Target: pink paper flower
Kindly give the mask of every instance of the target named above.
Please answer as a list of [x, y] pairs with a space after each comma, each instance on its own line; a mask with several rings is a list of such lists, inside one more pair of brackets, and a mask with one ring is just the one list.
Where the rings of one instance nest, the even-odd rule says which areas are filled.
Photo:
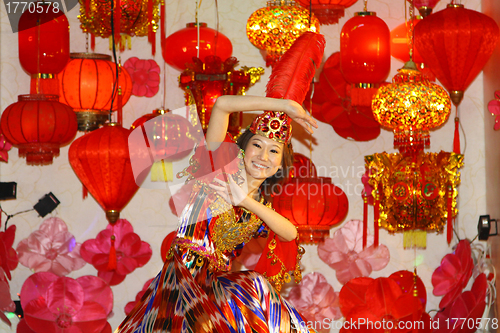
[[18, 264], [18, 258], [16, 250], [12, 246], [14, 242], [15, 237], [16, 225], [12, 225], [4, 232], [0, 232], [0, 266], [3, 270], [3, 272], [9, 281], [12, 278], [10, 272], [16, 268]]
[[22, 287], [20, 296], [26, 322], [30, 329], [37, 333], [67, 332], [78, 333], [101, 333], [107, 327], [107, 318], [113, 307], [113, 295], [110, 286], [100, 278], [93, 276], [83, 276], [77, 279], [61, 277], [49, 272], [40, 272], [32, 275], [25, 281]]
[[494, 130], [500, 130], [500, 90], [496, 90], [498, 91], [495, 91], [495, 100], [490, 101], [488, 104], [488, 109], [495, 118], [495, 121]]
[[160, 73], [160, 68], [155, 61], [151, 59], [147, 60], [138, 59], [137, 57], [132, 57], [126, 61], [123, 67], [127, 70], [131, 77], [133, 83], [132, 90], [133, 95], [141, 97], [143, 96], [150, 97], [154, 96], [159, 91]]
[[[134, 271], [137, 267], [141, 267], [149, 261], [152, 255], [152, 251], [149, 244], [141, 240], [139, 236], [135, 234], [132, 226], [126, 219], [120, 219], [113, 225], [108, 224], [107, 228], [99, 233], [95, 239], [88, 240], [83, 243], [80, 252], [83, 259], [94, 266], [98, 271], [98, 276], [103, 279], [111, 285], [116, 285], [122, 282], [128, 274]], [[114, 236], [114, 245], [112, 246], [112, 239]]]
[[441, 309], [453, 302], [455, 298], [459, 295], [467, 284], [472, 274], [472, 270], [474, 265], [471, 253], [471, 248], [469, 242], [466, 240], [462, 240], [457, 245], [454, 253], [445, 255], [441, 262], [441, 265], [433, 272], [432, 279], [432, 285], [434, 286], [433, 295], [438, 296], [444, 295], [444, 296], [439, 305]]
[[6, 277], [4, 270], [0, 266], [0, 320], [11, 326], [10, 320], [5, 316], [4, 312], [14, 312], [16, 307], [14, 302], [12, 300], [9, 283]]
[[128, 302], [125, 307], [125, 314], [128, 316], [134, 308], [135, 306], [141, 299], [154, 279], [154, 278], [147, 280], [146, 282], [143, 286], [142, 290], [138, 292], [135, 298], [135, 301]]
[[483, 273], [476, 278], [470, 291], [466, 291], [462, 293], [451, 303], [443, 309], [443, 311], [437, 313], [433, 320], [439, 322], [432, 325], [438, 329], [434, 329], [434, 332], [439, 333], [453, 333], [457, 332], [466, 333], [474, 333], [480, 324], [484, 325], [480, 318], [482, 318], [486, 303], [485, 301], [487, 286], [487, 280], [485, 274]]
[[367, 247], [363, 250], [362, 244], [363, 230], [361, 221], [357, 220], [350, 220], [341, 228], [335, 232], [333, 238], [328, 238], [318, 246], [318, 255], [323, 261], [336, 271], [336, 277], [341, 284], [345, 284], [350, 280], [357, 277], [369, 276], [373, 270], [377, 271], [383, 269], [388, 264], [390, 257], [389, 251], [385, 245], [373, 246], [373, 236], [367, 234]]
[[306, 275], [299, 285], [292, 287], [287, 298], [305, 318], [307, 321], [323, 323], [327, 320], [336, 320], [342, 317], [342, 316], [339, 306], [338, 292], [334, 292], [333, 287], [328, 283], [326, 279], [321, 273], [314, 272]]
[[53, 217], [43, 221], [38, 230], [32, 233], [18, 244], [17, 249], [20, 263], [35, 272], [51, 272], [59, 276], [64, 276], [75, 270], [82, 268], [87, 263], [81, 258], [80, 251], [81, 244], [76, 242], [74, 236], [69, 232], [65, 223], [61, 218]]
[[2, 134], [4, 133], [0, 133], [0, 161], [8, 162], [8, 151], [12, 148], [12, 144], [7, 141], [6, 140], [4, 135]]

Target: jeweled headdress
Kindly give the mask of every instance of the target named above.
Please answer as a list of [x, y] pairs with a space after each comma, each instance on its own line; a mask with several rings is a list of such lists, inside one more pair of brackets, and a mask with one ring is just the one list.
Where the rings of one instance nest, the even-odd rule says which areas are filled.
[[[313, 78], [316, 69], [320, 66], [323, 54], [325, 43], [323, 35], [311, 32], [304, 32], [295, 42], [274, 67], [268, 83], [266, 96], [274, 98], [290, 99], [302, 104]], [[250, 127], [252, 133], [261, 135], [281, 143], [288, 143], [291, 139], [292, 129], [291, 120], [284, 112], [264, 111], [265, 112], [255, 118]]]

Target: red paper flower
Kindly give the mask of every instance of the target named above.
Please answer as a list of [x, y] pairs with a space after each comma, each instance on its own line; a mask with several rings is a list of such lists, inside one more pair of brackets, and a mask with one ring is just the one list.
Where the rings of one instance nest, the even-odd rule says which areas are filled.
[[345, 322], [356, 323], [355, 329], [352, 327], [345, 327], [344, 331], [356, 332], [359, 330], [367, 332], [408, 332], [412, 330], [414, 322], [425, 317], [424, 307], [418, 297], [414, 297], [412, 293], [405, 293], [398, 284], [397, 282], [390, 278], [383, 277], [375, 279], [364, 277], [360, 277], [351, 280], [343, 286], [339, 294], [340, 309], [345, 318]]
[[16, 225], [12, 225], [4, 232], [0, 232], [0, 266], [3, 270], [6, 277], [10, 280], [12, 279], [10, 272], [16, 268], [18, 264], [18, 258], [17, 253], [12, 246], [14, 242], [15, 237]]
[[133, 226], [125, 219], [120, 219], [113, 225], [108, 225], [106, 229], [100, 232], [95, 239], [88, 240], [83, 243], [80, 252], [83, 259], [94, 266], [98, 271], [98, 276], [103, 279], [111, 285], [116, 285], [120, 283], [125, 279], [126, 275], [134, 271], [137, 267], [141, 267], [147, 263], [151, 257], [152, 251], [149, 244], [141, 240], [139, 236], [133, 232]]
[[16, 306], [12, 300], [9, 283], [5, 275], [4, 271], [0, 266], [0, 320], [11, 326], [10, 320], [5, 316], [4, 312], [11, 312], [15, 311]]
[[336, 320], [342, 317], [339, 306], [338, 293], [334, 291], [333, 287], [328, 283], [326, 279], [321, 273], [314, 272], [306, 275], [299, 285], [295, 286], [291, 289], [288, 297], [287, 298], [305, 318], [308, 321], [320, 323], [324, 323], [327, 320]]
[[495, 91], [495, 99], [489, 102], [488, 105], [488, 109], [495, 118], [495, 121], [494, 130], [500, 130], [500, 90], [496, 90], [498, 91]]
[[457, 245], [454, 253], [445, 255], [441, 262], [441, 265], [433, 272], [432, 279], [432, 283], [434, 287], [433, 294], [437, 296], [445, 295], [444, 296], [439, 305], [441, 309], [452, 303], [455, 299], [462, 291], [467, 284], [472, 274], [473, 265], [473, 260], [471, 254], [471, 248], [469, 242], [466, 240], [462, 240]]
[[61, 218], [53, 217], [43, 221], [38, 230], [30, 234], [28, 238], [24, 239], [18, 244], [17, 249], [20, 263], [35, 272], [51, 272], [59, 276], [64, 276], [75, 270], [82, 268], [86, 263], [80, 256], [80, 250], [81, 244], [76, 242], [74, 236], [69, 232], [65, 223]]
[[78, 333], [97, 333], [106, 332], [107, 318], [113, 307], [113, 297], [112, 290], [106, 282], [96, 276], [84, 276], [76, 279], [61, 277], [49, 272], [42, 272], [31, 275], [23, 284], [20, 296], [26, 322], [30, 329], [37, 333], [67, 332]]
[[128, 302], [125, 307], [125, 314], [128, 316], [135, 306], [141, 299], [154, 279], [154, 278], [147, 280], [143, 287], [141, 291], [138, 292], [135, 298], [135, 301]]
[[132, 57], [127, 60], [123, 66], [129, 73], [133, 83], [132, 90], [133, 95], [141, 97], [143, 96], [148, 97], [152, 97], [158, 92], [160, 79], [160, 68], [155, 61], [151, 59], [147, 60], [138, 59], [137, 57]]
[[4, 135], [2, 134], [4, 133], [0, 133], [0, 161], [8, 162], [8, 151], [12, 148], [12, 144], [7, 141], [6, 140]]
[[433, 320], [438, 322], [438, 324], [434, 323], [433, 326], [437, 328], [433, 332], [440, 333], [458, 332], [465, 333], [473, 333], [478, 329], [485, 328], [485, 323], [478, 318], [482, 318], [486, 303], [485, 301], [487, 286], [487, 280], [485, 274], [482, 273], [476, 278], [470, 291], [466, 291], [462, 293], [450, 304], [442, 311], [437, 313]]
[[336, 270], [336, 276], [339, 282], [344, 284], [353, 278], [370, 275], [373, 270], [377, 271], [382, 269], [388, 264], [390, 257], [389, 251], [385, 245], [373, 246], [373, 236], [367, 235], [367, 246], [363, 251], [362, 241], [363, 233], [362, 222], [358, 220], [351, 220], [335, 232], [333, 238], [326, 238], [324, 242], [320, 243], [318, 247], [318, 254], [320, 258], [332, 268]]

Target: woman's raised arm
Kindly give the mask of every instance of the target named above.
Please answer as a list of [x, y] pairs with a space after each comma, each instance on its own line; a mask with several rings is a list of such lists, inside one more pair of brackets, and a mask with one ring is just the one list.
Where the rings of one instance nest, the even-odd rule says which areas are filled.
[[234, 112], [255, 111], [276, 111], [286, 113], [291, 119], [296, 121], [300, 125], [304, 127], [309, 133], [313, 132], [312, 127], [318, 128], [316, 122], [312, 117], [307, 114], [300, 104], [292, 100], [280, 99], [259, 96], [237, 95], [224, 95], [219, 97], [213, 107], [206, 136], [206, 141], [210, 149], [213, 150], [217, 148], [217, 143], [223, 142], [228, 129], [229, 115]]

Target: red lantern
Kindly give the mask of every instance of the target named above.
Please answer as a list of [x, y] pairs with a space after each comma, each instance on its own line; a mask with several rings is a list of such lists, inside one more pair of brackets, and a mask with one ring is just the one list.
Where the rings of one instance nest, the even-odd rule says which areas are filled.
[[17, 103], [12, 104], [6, 108], [2, 115], [0, 122], [1, 130], [8, 141], [19, 149], [19, 156], [26, 156], [27, 164], [35, 165], [40, 164], [51, 164], [54, 156], [59, 154], [59, 147], [73, 139], [77, 130], [77, 124], [75, 115], [72, 109], [66, 105], [59, 103], [57, 95], [19, 95]]
[[131, 96], [132, 86], [132, 82], [130, 76], [127, 71], [120, 67], [119, 71], [118, 84], [114, 85], [116, 78], [116, 65], [111, 61], [111, 57], [103, 54], [83, 53], [72, 53], [70, 61], [62, 72], [58, 75], [59, 81], [60, 101], [72, 107], [76, 113], [78, 118], [79, 130], [84, 131], [91, 131], [96, 129], [106, 121], [109, 117], [110, 109], [114, 111], [125, 105]]
[[[338, 187], [331, 183], [331, 179], [324, 177], [300, 177], [300, 173], [297, 177], [291, 178], [287, 183], [282, 186], [278, 194], [273, 197], [273, 206], [276, 211], [289, 219], [292, 223], [298, 227], [299, 237], [299, 242], [304, 243], [317, 243], [328, 236], [330, 228], [334, 225], [339, 223], [346, 217], [348, 209], [348, 199], [344, 192]], [[314, 164], [309, 160], [312, 167], [315, 170]], [[301, 158], [303, 164], [305, 157]]]
[[342, 28], [340, 42], [340, 68], [345, 80], [352, 84], [353, 88], [351, 93], [353, 105], [371, 105], [371, 98], [376, 91], [380, 83], [384, 82], [390, 71], [390, 32], [388, 27], [383, 20], [377, 17], [375, 12], [357, 12], [354, 17], [347, 21]]
[[433, 72], [437, 78], [448, 91], [455, 106], [459, 105], [463, 97], [464, 92], [480, 72], [494, 51], [499, 33], [499, 28], [493, 19], [479, 12], [465, 9], [463, 5], [449, 4], [447, 8], [426, 17], [415, 28], [415, 46], [422, 56], [426, 64]]
[[35, 4], [42, 10], [27, 10], [21, 15], [18, 26], [19, 60], [24, 70], [30, 74], [32, 78], [30, 94], [57, 94], [57, 80], [54, 80], [56, 74], [63, 70], [69, 60], [69, 24], [67, 18], [61, 10], [55, 11], [50, 2], [36, 2]]
[[[114, 2], [108, 1], [80, 0], [80, 14], [78, 17], [81, 23], [81, 28], [83, 32], [92, 34], [92, 44], [94, 44], [94, 34], [103, 38], [110, 37], [113, 31], [115, 35], [115, 43], [120, 43], [123, 50], [125, 42], [119, 38], [120, 34], [124, 34], [129, 36], [148, 36], [148, 40], [152, 45], [152, 54], [155, 55], [155, 34], [160, 22], [158, 5], [161, 2], [157, 0], [122, 0]], [[111, 15], [113, 16], [114, 27], [111, 27]], [[116, 8], [112, 8], [113, 4], [115, 4]], [[95, 46], [91, 45], [93, 50]], [[128, 38], [130, 43], [130, 37]]]
[[331, 125], [337, 134], [346, 139], [352, 139], [358, 141], [368, 141], [376, 138], [380, 133], [380, 126], [375, 120], [370, 106], [353, 106], [350, 87], [344, 79], [340, 71], [340, 54], [337, 52], [331, 55], [326, 61], [320, 74], [319, 81], [315, 83], [314, 94], [312, 101], [312, 115], [317, 119]]
[[289, 178], [302, 178], [317, 177], [317, 172], [315, 166], [310, 159], [303, 155], [299, 153], [293, 153], [293, 167], [290, 171]]
[[208, 56], [216, 56], [224, 60], [230, 57], [232, 53], [232, 43], [225, 35], [213, 29], [207, 27], [207, 23], [199, 23], [199, 29], [195, 23], [188, 23], [185, 28], [178, 31], [172, 34], [165, 39], [163, 46], [163, 57], [166, 63], [180, 71], [186, 70], [186, 63], [193, 63], [193, 57], [203, 59]]
[[311, 8], [311, 9], [314, 14], [318, 19], [321, 24], [325, 25], [334, 24], [338, 23], [339, 19], [344, 16], [344, 9], [349, 7], [353, 5], [358, 0], [297, 0], [301, 5], [307, 9]]
[[153, 113], [144, 115], [139, 118], [132, 124], [131, 129], [140, 131], [142, 137], [147, 141], [146, 145], [152, 150], [154, 161], [151, 172], [152, 181], [169, 181], [173, 180], [173, 175], [172, 162], [184, 158], [190, 154], [194, 146], [195, 142], [199, 141], [197, 137], [194, 129], [189, 121], [179, 115], [168, 113], [171, 110], [156, 109]]
[[130, 131], [115, 123], [110, 123], [97, 130], [82, 136], [72, 143], [69, 150], [69, 161], [74, 171], [82, 183], [105, 211], [107, 219], [112, 224], [118, 220], [120, 212], [126, 205], [137, 191], [139, 187], [135, 181], [131, 166], [128, 145], [128, 138]]

